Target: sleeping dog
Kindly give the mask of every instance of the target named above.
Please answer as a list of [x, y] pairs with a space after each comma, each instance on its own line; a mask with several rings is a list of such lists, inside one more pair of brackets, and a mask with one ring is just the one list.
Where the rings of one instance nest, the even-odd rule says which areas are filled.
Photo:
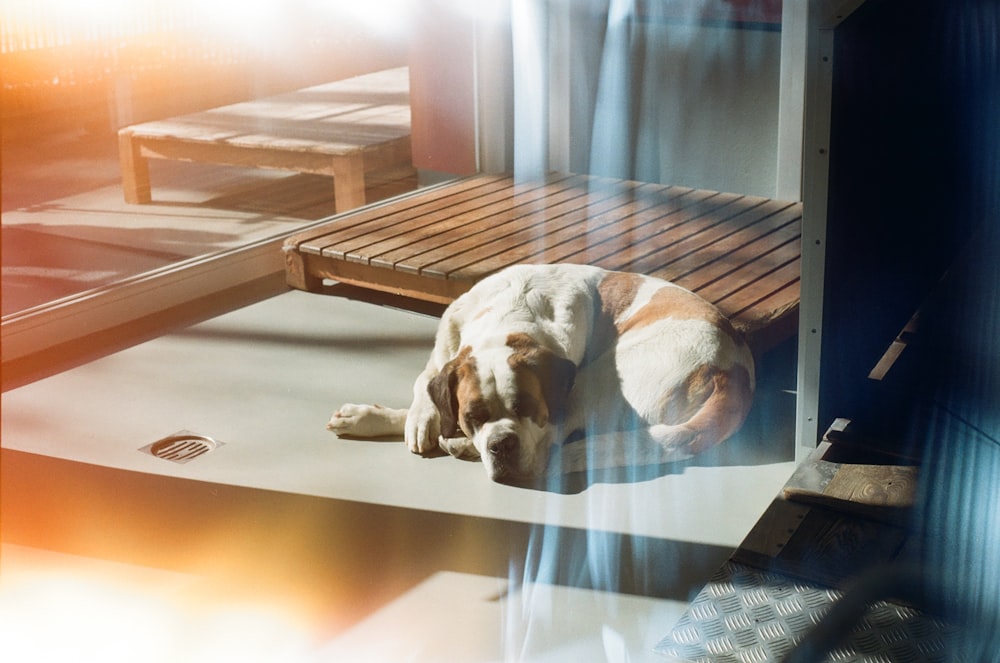
[[717, 308], [688, 290], [658, 278], [580, 265], [516, 265], [487, 277], [453, 302], [442, 316], [428, 365], [416, 380], [409, 409], [392, 409], [374, 405], [343, 404], [327, 425], [336, 434], [360, 437], [402, 435], [409, 450], [422, 455], [443, 450], [459, 458], [481, 459], [489, 476], [498, 483], [528, 484], [546, 475], [642, 464], [656, 464], [686, 459], [723, 441], [741, 426], [751, 406], [754, 387], [754, 363], [747, 345]]

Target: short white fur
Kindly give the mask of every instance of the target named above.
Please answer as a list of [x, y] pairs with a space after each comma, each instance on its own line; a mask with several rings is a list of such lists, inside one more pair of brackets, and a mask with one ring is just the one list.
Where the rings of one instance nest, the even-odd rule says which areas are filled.
[[[489, 475], [500, 481], [486, 445], [500, 436], [513, 434], [520, 440], [515, 475], [529, 477], [634, 463], [664, 463], [692, 456], [687, 446], [700, 435], [714, 434], [705, 417], [682, 421], [662, 421], [664, 402], [674, 390], [680, 390], [698, 370], [744, 372], [749, 381], [742, 389], [732, 388], [705, 403], [731, 419], [718, 429], [728, 431], [739, 426], [750, 407], [754, 378], [753, 357], [745, 344], [717, 323], [719, 317], [666, 316], [628, 329], [615, 338], [605, 352], [588, 357], [603, 296], [613, 296], [618, 290], [601, 290], [605, 279], [621, 276], [638, 286], [630, 291], [631, 300], [619, 306], [618, 325], [642, 312], [661, 288], [676, 288], [685, 297], [697, 297], [675, 285], [655, 278], [613, 273], [596, 267], [564, 264], [544, 266], [513, 266], [483, 280], [449, 306], [442, 317], [427, 365], [414, 382], [412, 402], [407, 410], [348, 404], [338, 409], [327, 426], [339, 435], [364, 436], [402, 435], [410, 452], [425, 454], [440, 448], [458, 457], [481, 457]], [[504, 414], [482, 425], [469, 439], [441, 437], [441, 415], [427, 387], [464, 348], [475, 361], [484, 396], [497, 402], [493, 409], [502, 413], [518, 396], [506, 344], [510, 334], [528, 335], [538, 346], [568, 360], [578, 367], [563, 426], [548, 423], [545, 427]], [[565, 436], [584, 431], [578, 442], [563, 444]], [[557, 463], [548, 468], [551, 447], [557, 449]], [[722, 440], [711, 439], [698, 441], [698, 447], [715, 445]]]

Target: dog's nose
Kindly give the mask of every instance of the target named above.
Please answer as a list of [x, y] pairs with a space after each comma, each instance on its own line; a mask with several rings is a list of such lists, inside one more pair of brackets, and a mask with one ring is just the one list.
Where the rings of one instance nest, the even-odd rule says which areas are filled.
[[490, 455], [494, 457], [508, 457], [517, 448], [518, 442], [518, 437], [513, 434], [508, 434], [501, 437], [490, 440], [487, 444], [487, 450]]

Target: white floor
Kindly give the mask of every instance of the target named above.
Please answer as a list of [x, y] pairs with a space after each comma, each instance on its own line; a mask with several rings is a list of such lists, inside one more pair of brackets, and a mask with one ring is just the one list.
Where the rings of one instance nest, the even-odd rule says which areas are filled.
[[[692, 463], [665, 469], [655, 476], [593, 483], [570, 495], [491, 484], [479, 465], [447, 458], [425, 459], [408, 454], [398, 441], [340, 441], [323, 427], [335, 405], [345, 401], [406, 405], [413, 378], [427, 360], [436, 318], [343, 297], [290, 292], [10, 392], [3, 395], [3, 449], [121, 472], [123, 502], [148, 477], [170, 487], [170, 494], [242, 495], [248, 503], [323, 511], [322, 520], [281, 513], [288, 531], [274, 531], [272, 513], [251, 517], [233, 505], [230, 534], [223, 527], [204, 547], [261, 546], [278, 552], [250, 551], [287, 564], [283, 577], [317, 575], [314, 595], [300, 608], [313, 614], [291, 622], [286, 652], [278, 634], [271, 640], [256, 624], [262, 613], [245, 614], [231, 645], [266, 640], [239, 660], [474, 661], [525, 660], [644, 661], [719, 561], [739, 543], [793, 470], [791, 445], [767, 440], [759, 420], [740, 436]], [[210, 615], [195, 624], [156, 620], [165, 631], [133, 643], [122, 634], [120, 653], [98, 642], [100, 660], [173, 660], [163, 642], [186, 648], [184, 660], [202, 660], [198, 647], [231, 642]], [[12, 586], [41, 567], [46, 572], [76, 568], [81, 557], [54, 555], [32, 549], [32, 540], [10, 540], [6, 527], [0, 610], [10, 611]], [[140, 449], [182, 429], [222, 441], [217, 449], [184, 465], [157, 458]], [[218, 564], [192, 564], [186, 556], [183, 573], [150, 570], [152, 595], [169, 594], [179, 578], [210, 579]], [[354, 590], [328, 594], [331, 603], [369, 594], [373, 600], [332, 609], [339, 619], [324, 623], [320, 576], [341, 578]], [[42, 592], [34, 592], [15, 612], [20, 621], [49, 620], [59, 613]], [[234, 593], [240, 605], [274, 609], [273, 592], [249, 600], [245, 588]], [[140, 552], [130, 564], [103, 569], [98, 582], [142, 568]], [[269, 529], [257, 538], [234, 532], [263, 524]], [[107, 540], [139, 541], [107, 528]], [[305, 540], [294, 528], [325, 530]], [[59, 486], [76, 509], [74, 486]], [[134, 506], [130, 512], [122, 527], [135, 527]], [[114, 558], [128, 561], [131, 550], [115, 551]], [[60, 544], [73, 548], [72, 536], [63, 534]], [[222, 497], [210, 507], [225, 515]], [[79, 615], [97, 618], [84, 604]], [[228, 590], [213, 595], [224, 605]], [[76, 657], [90, 660], [84, 647]]]
[[331, 179], [317, 176], [293, 175], [278, 171], [231, 168], [200, 164], [152, 160], [150, 168], [154, 186], [153, 203], [142, 205], [126, 205], [119, 182], [16, 209], [7, 209], [2, 216], [4, 234], [3, 261], [3, 312], [7, 314], [190, 258], [228, 249], [299, 228], [308, 222], [334, 213]]

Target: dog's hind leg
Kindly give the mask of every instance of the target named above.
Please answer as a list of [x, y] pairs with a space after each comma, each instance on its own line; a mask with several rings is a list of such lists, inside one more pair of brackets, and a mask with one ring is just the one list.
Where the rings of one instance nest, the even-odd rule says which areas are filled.
[[688, 459], [722, 442], [738, 430], [749, 411], [753, 390], [749, 373], [741, 367], [735, 367], [727, 371], [716, 371], [712, 377], [713, 390], [695, 413], [684, 423], [638, 426], [635, 430], [615, 431], [591, 434], [563, 445], [554, 455], [550, 467], [550, 474], [667, 463]]
[[374, 405], [344, 404], [332, 416], [327, 425], [327, 429], [341, 436], [346, 436], [364, 438], [371, 438], [398, 435], [402, 437], [408, 409], [395, 409]]

